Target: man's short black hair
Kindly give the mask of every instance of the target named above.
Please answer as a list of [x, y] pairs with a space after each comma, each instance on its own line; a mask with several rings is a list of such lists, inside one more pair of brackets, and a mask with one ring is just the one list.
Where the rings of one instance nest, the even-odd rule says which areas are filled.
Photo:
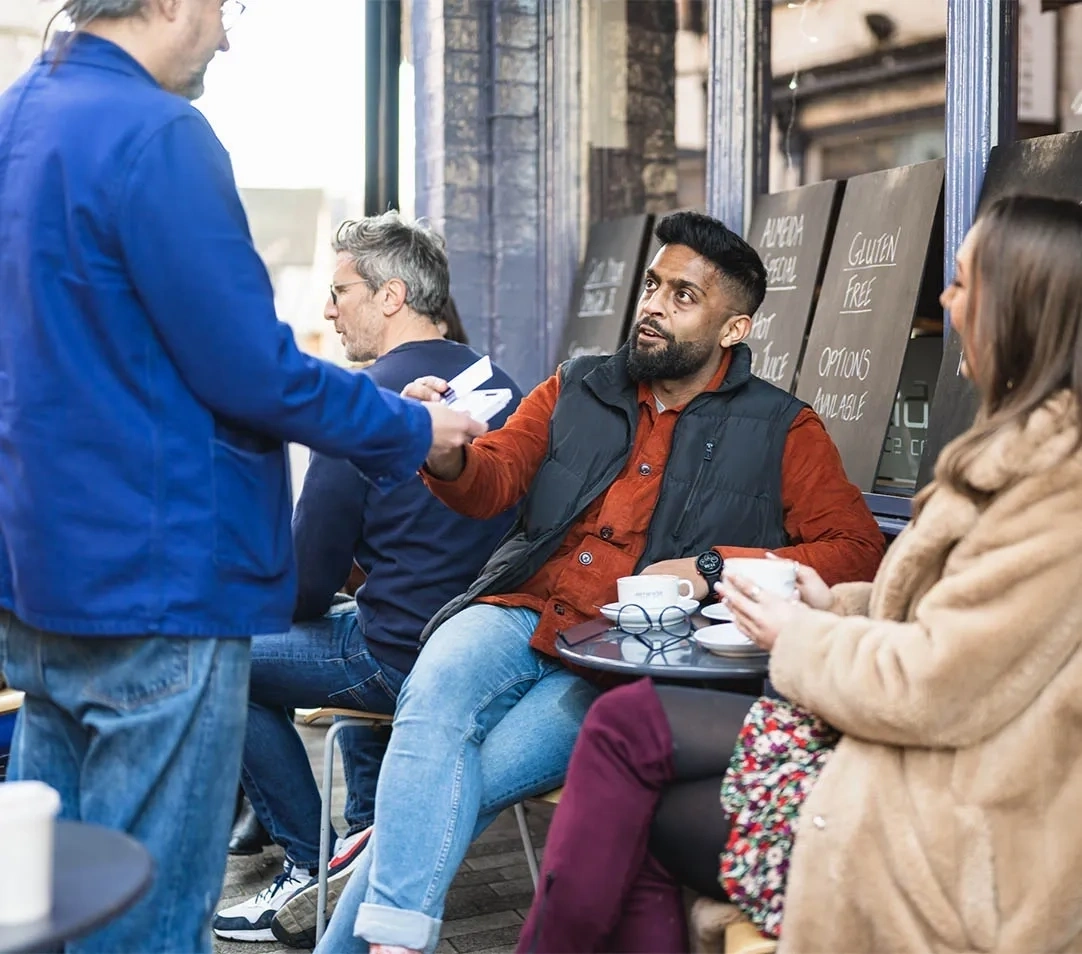
[[655, 236], [662, 245], [679, 245], [688, 247], [715, 265], [722, 279], [734, 294], [734, 306], [743, 313], [753, 317], [765, 297], [767, 281], [766, 271], [760, 256], [750, 245], [718, 219], [696, 211], [681, 211], [667, 215], [659, 221], [655, 229]]

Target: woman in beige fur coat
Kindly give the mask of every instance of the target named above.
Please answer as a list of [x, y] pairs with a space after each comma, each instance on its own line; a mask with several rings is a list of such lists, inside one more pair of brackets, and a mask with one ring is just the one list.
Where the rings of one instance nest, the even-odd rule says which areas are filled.
[[827, 592], [809, 569], [800, 572], [804, 605], [785, 604], [740, 581], [729, 581], [723, 589], [742, 629], [771, 653], [771, 678], [782, 694], [817, 713], [844, 735], [803, 808], [788, 883], [781, 949], [793, 952], [1045, 952], [1082, 950], [1082, 462], [1079, 413], [1082, 370], [1082, 212], [1076, 203], [1019, 198], [996, 203], [971, 232], [959, 253], [957, 278], [942, 298], [963, 341], [966, 369], [983, 398], [977, 424], [940, 455], [935, 481], [915, 501], [913, 521], [890, 549], [873, 584], [848, 584]]
[[[936, 954], [1082, 952], [1082, 425], [1082, 208], [1067, 201], [1019, 197], [994, 203], [959, 250], [956, 279], [942, 297], [965, 347], [964, 371], [977, 386], [982, 404], [977, 423], [940, 455], [935, 481], [914, 500], [914, 519], [890, 548], [874, 582], [827, 588], [811, 569], [798, 567], [799, 602], [784, 601], [728, 574], [720, 588], [740, 628], [771, 654], [770, 677], [780, 693], [838, 728], [843, 736], [802, 807], [788, 877], [780, 948], [787, 954]], [[569, 766], [567, 783], [546, 843], [542, 882], [520, 939], [519, 951], [686, 951], [677, 881], [718, 898], [717, 855], [725, 847], [729, 824], [718, 805], [719, 782], [750, 699], [732, 694], [652, 685], [646, 680], [604, 694], [591, 708]]]

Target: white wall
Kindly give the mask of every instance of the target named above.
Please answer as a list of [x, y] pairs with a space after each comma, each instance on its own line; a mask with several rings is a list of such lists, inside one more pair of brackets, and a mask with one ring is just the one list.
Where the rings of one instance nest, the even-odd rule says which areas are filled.
[[0, 90], [7, 88], [30, 64], [41, 51], [44, 28], [57, 7], [57, 3], [45, 3], [38, 0], [0, 0]]

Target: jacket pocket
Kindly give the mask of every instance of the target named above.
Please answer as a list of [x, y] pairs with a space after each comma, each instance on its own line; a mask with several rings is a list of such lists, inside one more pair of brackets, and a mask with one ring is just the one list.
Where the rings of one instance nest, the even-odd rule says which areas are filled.
[[289, 480], [284, 452], [280, 446], [265, 452], [244, 450], [220, 440], [212, 439], [214, 523], [214, 565], [224, 578], [257, 582], [268, 582], [282, 578], [289, 572], [291, 561]]

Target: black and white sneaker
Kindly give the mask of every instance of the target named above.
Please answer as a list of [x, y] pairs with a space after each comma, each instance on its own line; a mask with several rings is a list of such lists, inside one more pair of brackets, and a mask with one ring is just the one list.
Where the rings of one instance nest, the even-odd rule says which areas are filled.
[[[286, 946], [311, 949], [315, 944], [316, 913], [318, 906], [318, 878], [314, 877], [302, 889], [293, 893], [279, 909], [271, 924], [272, 936]], [[345, 839], [339, 839], [335, 853], [329, 864], [326, 915], [328, 922], [351, 873], [356, 867], [372, 833], [370, 827]]]
[[275, 938], [271, 928], [272, 921], [279, 909], [297, 892], [305, 887], [312, 879], [311, 873], [306, 869], [296, 867], [287, 859], [282, 873], [276, 877], [272, 884], [252, 898], [217, 912], [212, 923], [213, 933], [220, 938], [238, 941], [271, 941]]

